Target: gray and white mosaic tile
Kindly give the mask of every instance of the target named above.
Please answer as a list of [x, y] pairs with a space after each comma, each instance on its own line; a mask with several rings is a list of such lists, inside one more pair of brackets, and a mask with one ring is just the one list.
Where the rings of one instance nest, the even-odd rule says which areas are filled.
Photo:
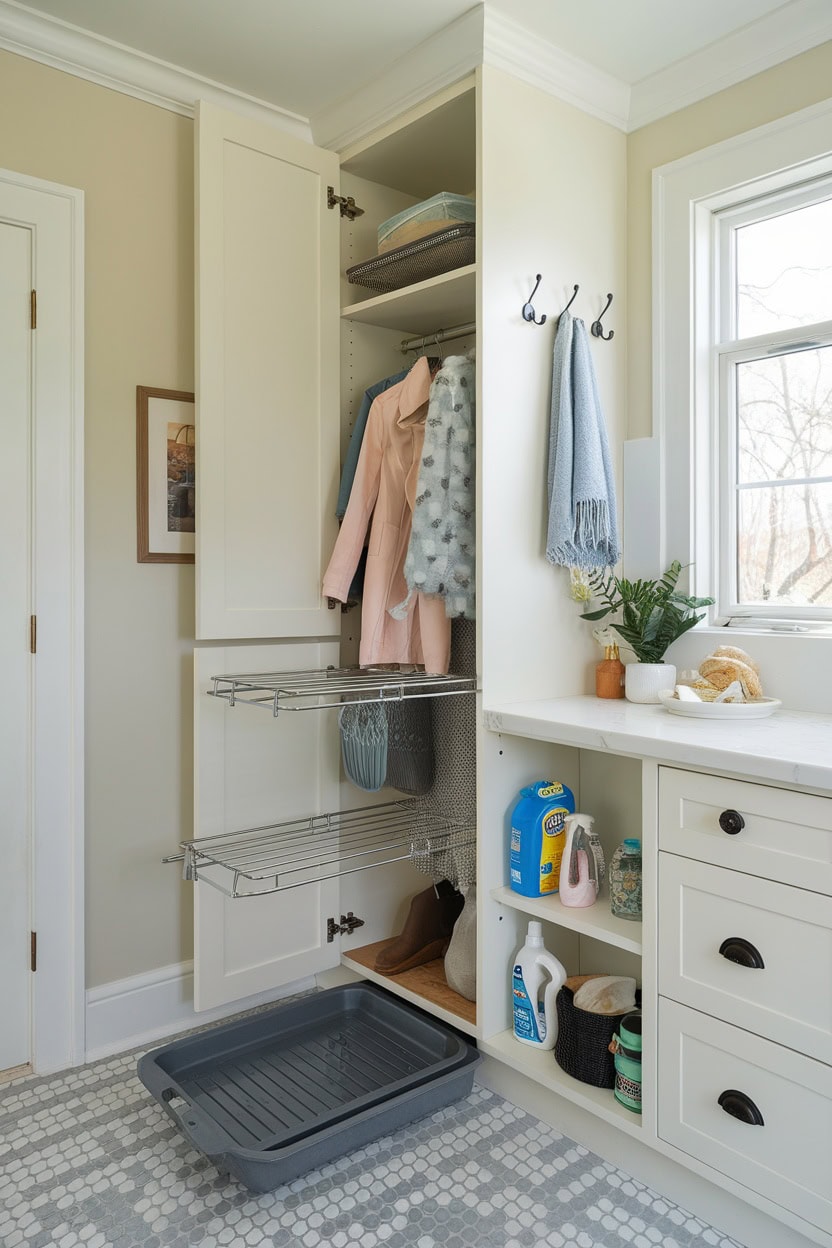
[[28, 1076], [0, 1088], [0, 1245], [4, 1248], [187, 1248], [443, 1248], [741, 1248], [732, 1240], [491, 1091], [475, 1085], [471, 1096], [271, 1193], [256, 1196], [223, 1175], [186, 1141], [136, 1078], [136, 1052], [49, 1077]]

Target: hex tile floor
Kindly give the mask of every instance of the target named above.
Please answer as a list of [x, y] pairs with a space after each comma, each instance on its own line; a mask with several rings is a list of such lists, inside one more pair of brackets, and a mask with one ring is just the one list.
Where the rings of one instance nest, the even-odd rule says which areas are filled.
[[230, 1180], [190, 1146], [137, 1079], [135, 1051], [49, 1077], [28, 1076], [0, 1088], [0, 1245], [4, 1248], [58, 1246], [62, 1248], [258, 1248], [377, 1248], [740, 1248], [735, 1242], [492, 1092], [476, 1085], [468, 1098], [269, 1194], [253, 1195]]

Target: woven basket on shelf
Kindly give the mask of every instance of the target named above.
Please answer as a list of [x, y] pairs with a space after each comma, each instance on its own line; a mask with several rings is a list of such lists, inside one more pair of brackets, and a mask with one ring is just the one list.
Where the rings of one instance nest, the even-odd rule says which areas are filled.
[[475, 225], [471, 222], [447, 228], [346, 269], [347, 280], [352, 284], [363, 286], [377, 293], [388, 293], [472, 263], [475, 259]]
[[597, 1087], [613, 1089], [615, 1085], [615, 1071], [614, 1058], [608, 1047], [621, 1019], [632, 1013], [631, 1009], [612, 1015], [594, 1013], [574, 1007], [575, 989], [564, 985], [557, 994], [558, 1033], [555, 1045], [555, 1059], [565, 1072], [580, 1081]]

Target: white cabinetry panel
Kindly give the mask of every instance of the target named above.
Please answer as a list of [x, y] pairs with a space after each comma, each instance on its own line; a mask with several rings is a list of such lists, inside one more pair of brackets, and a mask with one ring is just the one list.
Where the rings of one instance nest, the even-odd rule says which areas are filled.
[[327, 209], [327, 185], [338, 185], [338, 158], [271, 128], [200, 103], [197, 128], [197, 639], [324, 636], [338, 633], [341, 618], [321, 601], [321, 579], [334, 539], [334, 505], [338, 468], [338, 211]]
[[[336, 711], [284, 712], [276, 718], [259, 707], [230, 705], [207, 695], [211, 676], [230, 672], [256, 672], [323, 668], [338, 661], [337, 642], [196, 648], [195, 654], [195, 837], [209, 836], [337, 809], [339, 764]], [[200, 1010], [259, 993], [336, 965], [340, 957], [340, 941], [326, 942], [327, 917], [339, 917], [339, 881], [335, 879], [260, 897], [228, 898], [204, 880], [195, 885], [194, 982], [195, 1007]]]

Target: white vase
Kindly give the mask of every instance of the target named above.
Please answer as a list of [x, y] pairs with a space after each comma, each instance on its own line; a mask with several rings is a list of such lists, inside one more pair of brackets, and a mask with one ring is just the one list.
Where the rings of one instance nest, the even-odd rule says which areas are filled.
[[659, 704], [658, 694], [660, 690], [673, 689], [676, 683], [676, 667], [672, 664], [638, 663], [628, 663], [625, 668], [625, 693], [627, 700], [636, 703]]

